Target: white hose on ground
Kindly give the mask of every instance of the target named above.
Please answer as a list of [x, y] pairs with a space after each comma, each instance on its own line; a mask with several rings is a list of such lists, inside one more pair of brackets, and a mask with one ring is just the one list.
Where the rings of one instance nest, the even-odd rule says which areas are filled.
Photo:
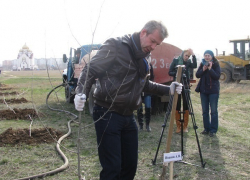
[[31, 176], [18, 179], [15, 180], [29, 180], [37, 178], [39, 178], [47, 176], [63, 171], [68, 168], [69, 164], [67, 157], [64, 154], [61, 150], [60, 147], [60, 143], [61, 145], [62, 140], [69, 136], [71, 134], [71, 130], [70, 123], [76, 119], [77, 119], [78, 116], [68, 111], [66, 111], [58, 109], [51, 108], [48, 104], [48, 99], [50, 95], [53, 91], [59, 87], [64, 85], [65, 84], [61, 84], [50, 91], [50, 92], [47, 96], [46, 100], [46, 104], [48, 107], [50, 109], [54, 111], [58, 111], [67, 113], [74, 116], [75, 118], [69, 121], [68, 122], [68, 133], [59, 138], [56, 145], [56, 149], [60, 155], [63, 159], [64, 160], [64, 164], [60, 167], [54, 170], [39, 174]]
[[71, 134], [71, 132], [70, 123], [74, 120], [70, 120], [68, 123], [68, 127], [69, 129], [68, 133], [59, 138], [58, 142], [57, 143], [56, 148], [59, 154], [60, 154], [64, 161], [64, 164], [60, 167], [54, 170], [39, 174], [31, 176], [18, 179], [16, 180], [29, 180], [37, 178], [39, 178], [54, 174], [62, 171], [68, 168], [69, 163], [67, 158], [61, 150], [60, 148], [60, 144], [63, 139], [67, 137]]

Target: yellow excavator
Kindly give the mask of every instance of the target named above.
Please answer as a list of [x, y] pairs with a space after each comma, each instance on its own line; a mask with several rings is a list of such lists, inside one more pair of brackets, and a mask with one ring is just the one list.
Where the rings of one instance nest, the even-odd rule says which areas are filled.
[[242, 80], [250, 80], [250, 41], [249, 37], [246, 39], [231, 40], [228, 42], [233, 43], [234, 51], [234, 53], [229, 55], [225, 55], [225, 51], [223, 51], [223, 55], [218, 55], [215, 57], [219, 60], [220, 68], [221, 66], [221, 71], [220, 82], [228, 83], [231, 82], [239, 82]]

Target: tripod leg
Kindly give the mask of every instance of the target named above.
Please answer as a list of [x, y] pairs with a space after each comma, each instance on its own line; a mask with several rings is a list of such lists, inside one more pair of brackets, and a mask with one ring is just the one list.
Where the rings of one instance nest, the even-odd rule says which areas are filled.
[[188, 132], [188, 128], [189, 116], [189, 110], [185, 110], [184, 113], [184, 130], [182, 131], [187, 132]]
[[166, 127], [167, 121], [170, 115], [172, 104], [173, 100], [173, 96], [171, 96], [170, 99], [167, 110], [166, 115], [165, 113], [164, 124], [162, 126], [162, 130], [160, 138], [157, 149], [154, 160], [152, 160], [152, 164], [154, 165], [156, 164], [156, 160], [158, 155], [159, 147], [160, 149], [161, 142], [163, 135], [165, 127]]
[[188, 107], [191, 117], [193, 125], [194, 130], [195, 132], [197, 144], [198, 148], [201, 161], [201, 165], [204, 169], [205, 167], [206, 162], [203, 162], [203, 159], [201, 150], [198, 136], [197, 131], [196, 131], [198, 128], [196, 124], [195, 118], [194, 114], [191, 100], [189, 92], [187, 93], [186, 94], [187, 101], [188, 103]]
[[196, 125], [195, 119], [193, 111], [192, 102], [191, 103], [190, 93], [189, 82], [187, 82], [187, 80], [186, 76], [182, 76], [182, 82], [184, 85], [184, 89], [185, 99], [187, 103], [189, 112], [191, 116], [194, 130], [195, 130], [196, 139], [198, 148], [201, 161], [201, 164], [204, 169], [206, 163], [203, 162], [203, 160], [200, 146], [198, 136], [196, 129], [199, 128]]
[[162, 126], [162, 130], [160, 138], [157, 149], [154, 160], [152, 160], [152, 164], [155, 165], [156, 164], [156, 160], [158, 155], [158, 153], [160, 146], [164, 131], [164, 130], [166, 126], [166, 124], [163, 124]]
[[182, 119], [180, 119], [181, 127], [181, 147], [182, 157], [184, 154], [184, 146], [183, 139], [184, 139], [183, 137], [184, 133], [183, 135], [184, 130], [183, 132], [183, 125], [184, 127], [183, 122], [184, 117], [183, 112], [181, 112], [182, 116]]

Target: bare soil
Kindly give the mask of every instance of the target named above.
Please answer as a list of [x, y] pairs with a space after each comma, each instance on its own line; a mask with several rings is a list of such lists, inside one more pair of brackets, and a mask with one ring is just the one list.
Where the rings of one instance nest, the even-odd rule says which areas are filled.
[[11, 90], [13, 88], [0, 88], [0, 91], [5, 90]]
[[9, 110], [0, 110], [0, 120], [18, 120], [20, 119], [27, 120], [25, 119], [30, 120], [30, 117], [33, 118], [39, 117], [38, 116], [35, 110], [33, 109], [20, 109], [14, 108], [13, 111], [8, 109]]
[[0, 81], [0, 87], [5, 87], [6, 85], [1, 83]]
[[7, 99], [6, 98], [5, 102], [4, 101], [5, 100], [1, 100], [0, 98], [0, 103], [4, 103], [7, 102], [5, 103], [10, 104], [8, 103], [12, 104], [16, 104], [27, 103], [28, 101], [28, 100], [22, 97], [23, 98], [17, 99], [19, 98]]
[[40, 144], [43, 143], [52, 143], [59, 139], [63, 134], [63, 133], [52, 128], [45, 128], [35, 129], [31, 129], [31, 137], [30, 134], [30, 130], [26, 128], [24, 129], [17, 129], [15, 130], [11, 128], [10, 128], [1, 134], [0, 135], [0, 147], [5, 147], [3, 146], [9, 145], [14, 146], [23, 144], [34, 145]]
[[0, 92], [1, 97], [3, 95], [15, 95], [19, 94], [15, 91], [11, 92], [2, 92], [4, 93]]

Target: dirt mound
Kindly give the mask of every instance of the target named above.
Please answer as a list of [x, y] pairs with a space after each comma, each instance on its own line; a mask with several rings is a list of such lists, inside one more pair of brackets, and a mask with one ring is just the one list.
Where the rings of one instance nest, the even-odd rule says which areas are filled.
[[19, 94], [15, 91], [13, 92], [6, 92], [2, 93], [0, 92], [1, 97], [3, 95], [15, 95]]
[[0, 88], [0, 92], [2, 90], [11, 90], [13, 88]]
[[0, 81], [0, 87], [5, 87], [6, 85], [1, 83]]
[[14, 108], [12, 112], [12, 110], [0, 110], [0, 120], [9, 120], [13, 119], [17, 120], [22, 119], [29, 119], [30, 121], [30, 117], [33, 118], [39, 117], [38, 116], [35, 110], [33, 109], [20, 109]]
[[63, 133], [52, 128], [48, 128], [32, 129], [31, 132], [31, 137], [29, 129], [25, 128], [26, 129], [19, 129], [13, 130], [11, 127], [4, 132], [1, 134], [0, 135], [0, 147], [2, 147], [8, 145], [14, 146], [16, 145], [25, 144], [34, 145], [44, 143], [55, 143], [55, 141], [54, 139], [58, 140], [63, 134]]
[[[7, 104], [11, 103], [12, 104], [16, 104], [27, 103], [28, 101], [28, 100], [22, 97], [22, 98], [19, 99], [15, 98], [11, 99], [7, 99], [5, 100]], [[4, 103], [4, 100], [0, 100], [0, 103]]]

